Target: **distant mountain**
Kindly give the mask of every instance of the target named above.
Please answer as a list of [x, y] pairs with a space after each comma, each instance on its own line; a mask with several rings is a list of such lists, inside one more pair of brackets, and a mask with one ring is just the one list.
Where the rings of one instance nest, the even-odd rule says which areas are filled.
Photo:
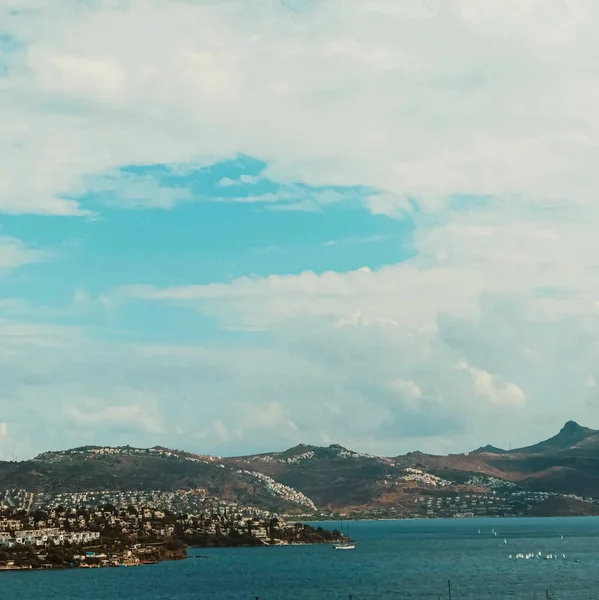
[[[154, 490], [170, 491], [202, 488], [211, 495], [243, 504], [280, 512], [302, 513], [318, 507], [339, 510], [392, 508], [400, 514], [411, 514], [414, 509], [414, 498], [421, 494], [462, 495], [469, 492], [513, 486], [526, 490], [599, 497], [599, 432], [568, 421], [558, 434], [540, 443], [510, 451], [487, 445], [469, 453], [438, 456], [417, 452], [395, 457], [380, 457], [353, 451], [339, 445], [319, 446], [301, 444], [285, 451], [226, 458], [196, 454], [162, 447], [148, 448], [86, 446], [58, 452], [46, 452], [31, 460], [20, 462], [0, 462], [0, 489], [21, 489], [50, 493], [110, 490]], [[575, 510], [572, 503], [560, 510]], [[545, 510], [558, 510], [548, 503]], [[575, 509], [588, 510], [585, 505]]]
[[503, 449], [490, 445], [486, 445], [475, 450], [474, 453], [480, 453], [499, 454], [503, 454], [507, 453], [507, 451]]
[[357, 459], [380, 458], [367, 454], [352, 451], [337, 444], [333, 444], [326, 447], [301, 444], [282, 452], [268, 453], [245, 457], [237, 457], [237, 460], [258, 460], [256, 461], [287, 463], [291, 464], [315, 460], [342, 460], [350, 458]]
[[584, 427], [573, 421], [568, 421], [563, 427], [558, 434], [549, 439], [528, 447], [512, 450], [511, 453], [516, 454], [539, 454], [572, 448], [590, 439], [592, 439], [599, 444], [599, 431]]

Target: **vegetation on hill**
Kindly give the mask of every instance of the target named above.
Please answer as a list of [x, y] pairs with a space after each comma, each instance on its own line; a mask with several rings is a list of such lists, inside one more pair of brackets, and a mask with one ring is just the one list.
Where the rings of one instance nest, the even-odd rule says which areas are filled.
[[[87, 490], [180, 490], [202, 488], [215, 497], [276, 512], [301, 514], [312, 511], [312, 500], [321, 509], [389, 508], [394, 506], [409, 512], [406, 492], [442, 484], [444, 493], [462, 493], [480, 488], [480, 478], [513, 483], [526, 490], [599, 497], [599, 432], [569, 421], [557, 435], [543, 442], [513, 451], [506, 451], [488, 445], [471, 453], [438, 456], [417, 452], [395, 457], [378, 457], [352, 451], [337, 445], [322, 447], [301, 444], [282, 452], [227, 458], [205, 456], [159, 447], [149, 449], [86, 447], [60, 452], [49, 452], [25, 462], [0, 462], [0, 489], [21, 489], [52, 493]], [[408, 469], [422, 470], [422, 478], [406, 475]]]
[[599, 506], [591, 503], [572, 498], [555, 496], [549, 498], [543, 502], [534, 506], [529, 511], [527, 515], [537, 517], [545, 517], [558, 516], [562, 517], [571, 516], [595, 516], [599, 515]]

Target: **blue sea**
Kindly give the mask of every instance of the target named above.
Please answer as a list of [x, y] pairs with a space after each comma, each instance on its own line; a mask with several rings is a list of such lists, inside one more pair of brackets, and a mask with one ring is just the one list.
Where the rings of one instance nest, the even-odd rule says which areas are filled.
[[[193, 600], [311, 600], [422, 599], [449, 598], [449, 580], [452, 600], [478, 600], [482, 598], [544, 600], [547, 596], [559, 600], [599, 600], [599, 518], [553, 518], [549, 519], [473, 519], [353, 522], [349, 533], [359, 541], [354, 551], [335, 551], [329, 546], [310, 546], [192, 550], [190, 559], [134, 568], [81, 570], [50, 572], [0, 572], [0, 598], [25, 598], [67, 600]], [[540, 552], [558, 554], [559, 560], [509, 560], [509, 554]]]

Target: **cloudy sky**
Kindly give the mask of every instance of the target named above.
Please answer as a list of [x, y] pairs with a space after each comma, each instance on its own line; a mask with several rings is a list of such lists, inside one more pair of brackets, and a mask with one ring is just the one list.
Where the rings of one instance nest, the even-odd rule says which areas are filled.
[[40, 451], [89, 444], [164, 445], [221, 455], [283, 448], [299, 443], [340, 443], [353, 449], [391, 455], [415, 449], [440, 453], [468, 450], [486, 443], [518, 446], [554, 433], [568, 419], [599, 427], [599, 63], [599, 4], [592, 0], [47, 0], [3, 0], [0, 13], [0, 458], [29, 457]]

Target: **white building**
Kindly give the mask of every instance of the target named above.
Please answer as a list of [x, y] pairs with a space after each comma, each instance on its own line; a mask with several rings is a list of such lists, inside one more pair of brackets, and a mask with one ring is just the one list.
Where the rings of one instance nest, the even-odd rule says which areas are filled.
[[45, 546], [51, 544], [58, 545], [62, 545], [66, 543], [77, 544], [82, 544], [91, 543], [100, 539], [100, 532], [85, 531], [81, 532], [69, 532], [63, 531], [57, 528], [45, 528], [47, 529], [27, 530], [20, 531], [15, 533], [13, 543], [18, 545], [41, 546]]

